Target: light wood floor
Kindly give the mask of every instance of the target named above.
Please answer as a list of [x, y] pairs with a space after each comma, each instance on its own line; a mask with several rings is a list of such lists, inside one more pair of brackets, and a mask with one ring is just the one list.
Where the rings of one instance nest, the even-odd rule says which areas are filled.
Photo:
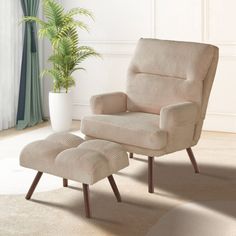
[[[11, 137], [19, 135], [25, 133], [37, 130], [38, 129], [50, 126], [50, 122], [49, 121], [45, 121], [35, 126], [26, 128], [26, 129], [21, 130], [17, 130], [16, 128], [7, 129], [7, 130], [0, 131], [0, 140]], [[78, 120], [73, 120], [72, 125], [71, 131], [75, 131], [79, 129], [80, 127], [80, 121]]]

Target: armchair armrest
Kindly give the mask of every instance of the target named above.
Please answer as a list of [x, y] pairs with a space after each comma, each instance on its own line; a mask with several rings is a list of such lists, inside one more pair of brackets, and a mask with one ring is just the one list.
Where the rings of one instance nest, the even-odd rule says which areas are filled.
[[112, 93], [108, 93], [99, 95], [92, 96], [90, 100], [90, 103], [93, 114], [112, 114], [122, 112], [126, 112], [127, 110], [127, 96], [125, 93], [121, 92], [116, 92]]
[[180, 127], [191, 125], [195, 125], [197, 121], [199, 116], [198, 111], [199, 111], [198, 107], [195, 103], [189, 102], [182, 102], [184, 103], [180, 103], [166, 106], [161, 109], [160, 114], [160, 128], [164, 130], [169, 130], [174, 127]]

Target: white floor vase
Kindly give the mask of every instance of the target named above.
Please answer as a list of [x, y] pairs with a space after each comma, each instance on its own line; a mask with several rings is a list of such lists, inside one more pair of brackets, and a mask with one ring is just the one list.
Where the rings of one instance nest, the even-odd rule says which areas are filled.
[[69, 131], [71, 127], [72, 121], [72, 96], [71, 92], [66, 93], [62, 92], [63, 93], [58, 93], [50, 92], [49, 95], [49, 102], [50, 118], [53, 131], [58, 132], [62, 132]]

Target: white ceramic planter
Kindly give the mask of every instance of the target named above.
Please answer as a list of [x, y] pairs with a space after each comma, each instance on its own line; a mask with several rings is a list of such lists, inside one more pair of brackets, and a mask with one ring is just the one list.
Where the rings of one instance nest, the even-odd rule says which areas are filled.
[[72, 96], [71, 92], [65, 93], [64, 92], [60, 93], [49, 92], [49, 105], [50, 117], [52, 128], [55, 132], [62, 132], [69, 131], [71, 127], [72, 121]]

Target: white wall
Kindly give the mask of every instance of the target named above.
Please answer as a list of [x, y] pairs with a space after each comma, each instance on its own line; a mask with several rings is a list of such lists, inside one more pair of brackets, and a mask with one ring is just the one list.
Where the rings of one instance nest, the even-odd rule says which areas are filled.
[[91, 59], [84, 63], [88, 72], [80, 72], [75, 75], [77, 79], [77, 85], [74, 90], [73, 115], [75, 119], [79, 119], [84, 115], [89, 114], [89, 99], [91, 95], [105, 92], [125, 90], [126, 71], [136, 43], [140, 37], [150, 37], [211, 43], [220, 47], [220, 58], [218, 70], [210, 100], [209, 107], [204, 128], [207, 130], [212, 130], [236, 132], [236, 32], [235, 28], [236, 16], [235, 12], [236, 6], [236, 0], [123, 0], [89, 0], [85, 1], [65, 0], [61, 0], [66, 8], [79, 6], [93, 10], [96, 19], [95, 23], [90, 21], [91, 34], [80, 33], [83, 44], [92, 46], [103, 55], [103, 59]]

